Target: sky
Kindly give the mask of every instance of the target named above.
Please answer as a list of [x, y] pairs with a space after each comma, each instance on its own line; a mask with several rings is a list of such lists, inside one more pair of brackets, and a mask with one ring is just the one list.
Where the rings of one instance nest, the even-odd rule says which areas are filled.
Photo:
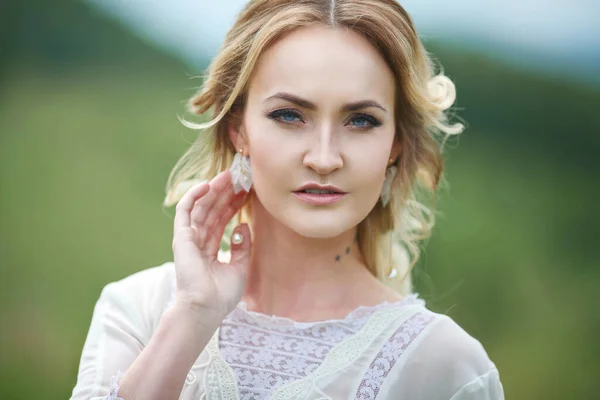
[[[600, 82], [600, 0], [404, 0], [400, 3], [412, 16], [419, 31], [424, 39], [435, 39], [459, 44], [513, 64], [534, 66], [568, 75], [585, 75]], [[131, 28], [140, 36], [176, 55], [192, 66], [199, 67], [215, 54], [225, 34], [246, 2], [241, 0], [87, 0]]]

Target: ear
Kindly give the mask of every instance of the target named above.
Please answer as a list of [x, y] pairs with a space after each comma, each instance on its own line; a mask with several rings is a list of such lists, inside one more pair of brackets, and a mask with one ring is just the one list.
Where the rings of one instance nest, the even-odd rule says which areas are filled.
[[392, 146], [390, 153], [390, 158], [392, 158], [395, 160], [401, 156], [402, 150], [402, 143], [400, 139], [401, 138], [395, 137]]
[[229, 118], [228, 125], [228, 135], [230, 140], [234, 147], [236, 152], [240, 149], [244, 149], [244, 153], [247, 154], [248, 150], [248, 142], [244, 124], [242, 116], [238, 113], [232, 113]]

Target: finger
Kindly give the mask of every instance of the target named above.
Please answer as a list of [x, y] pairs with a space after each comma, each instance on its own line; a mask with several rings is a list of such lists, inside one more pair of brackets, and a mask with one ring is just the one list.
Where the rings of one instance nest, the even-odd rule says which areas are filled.
[[202, 202], [207, 204], [211, 204], [221, 193], [224, 190], [229, 186], [231, 186], [231, 174], [229, 170], [225, 170], [216, 175], [210, 182], [210, 191], [202, 198]]
[[196, 226], [200, 229], [202, 226], [206, 226], [205, 222], [207, 217], [210, 216], [216, 202], [224, 196], [227, 196], [228, 188], [233, 192], [232, 188], [230, 172], [228, 170], [220, 173], [214, 178], [211, 180], [210, 184], [211, 190], [204, 196], [197, 201], [191, 213], [191, 220], [192, 226]]
[[231, 184], [232, 177], [229, 169], [227, 169], [217, 174], [218, 175], [214, 178], [214, 182], [211, 182], [211, 186], [213, 186], [217, 192], [222, 190]]
[[205, 251], [209, 254], [215, 253], [219, 250], [221, 241], [226, 227], [233, 217], [239, 210], [246, 195], [241, 193], [236, 195], [232, 203], [230, 204], [223, 210], [213, 226], [209, 227], [205, 230], [206, 234], [205, 241]]
[[[192, 225], [197, 227], [198, 231], [195, 237], [195, 241], [200, 248], [205, 248], [205, 241], [209, 239], [212, 229], [216, 222], [221, 216], [226, 208], [231, 204], [235, 196], [231, 182], [231, 176], [228, 171], [227, 174], [219, 175], [219, 179], [225, 178], [225, 181], [221, 180], [217, 182], [217, 189], [221, 188], [220, 192], [216, 191], [207, 195], [209, 200], [200, 199], [197, 203], [192, 212]], [[209, 203], [211, 197], [214, 199]], [[217, 197], [215, 200], [215, 194]]]
[[224, 191], [220, 197], [215, 201], [209, 211], [207, 213], [203, 225], [207, 231], [211, 231], [227, 208], [232, 205], [232, 204], [238, 196], [234, 194], [232, 189]]
[[189, 229], [191, 225], [191, 212], [197, 199], [205, 195], [209, 190], [209, 184], [205, 181], [190, 188], [176, 205], [176, 213], [174, 219], [174, 234], [183, 229]]
[[214, 195], [209, 193], [210, 197], [207, 199], [200, 199], [197, 205], [192, 212], [192, 223], [199, 227], [207, 227], [204, 229], [209, 229], [219, 217], [225, 207], [230, 204], [235, 194], [230, 179], [228, 184], [217, 193], [216, 191]]

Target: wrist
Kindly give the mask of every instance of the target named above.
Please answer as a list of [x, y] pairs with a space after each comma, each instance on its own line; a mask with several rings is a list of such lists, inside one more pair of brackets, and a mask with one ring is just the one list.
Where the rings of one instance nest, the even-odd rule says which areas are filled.
[[215, 329], [219, 326], [226, 315], [226, 312], [222, 312], [197, 301], [178, 296], [172, 308], [172, 313], [177, 314], [179, 319], [183, 320], [206, 327], [208, 329]]

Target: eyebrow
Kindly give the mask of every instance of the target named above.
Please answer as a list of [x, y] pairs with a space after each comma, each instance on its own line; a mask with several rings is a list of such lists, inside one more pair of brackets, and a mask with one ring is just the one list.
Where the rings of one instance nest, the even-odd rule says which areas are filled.
[[[307, 109], [314, 110], [317, 108], [315, 104], [307, 100], [292, 94], [284, 92], [279, 92], [265, 99], [265, 102], [274, 99], [279, 99], [287, 101]], [[386, 112], [388, 111], [382, 106], [378, 103], [372, 100], [365, 100], [346, 104], [342, 107], [342, 111], [349, 112], [356, 111], [362, 109], [371, 107], [378, 108]]]

